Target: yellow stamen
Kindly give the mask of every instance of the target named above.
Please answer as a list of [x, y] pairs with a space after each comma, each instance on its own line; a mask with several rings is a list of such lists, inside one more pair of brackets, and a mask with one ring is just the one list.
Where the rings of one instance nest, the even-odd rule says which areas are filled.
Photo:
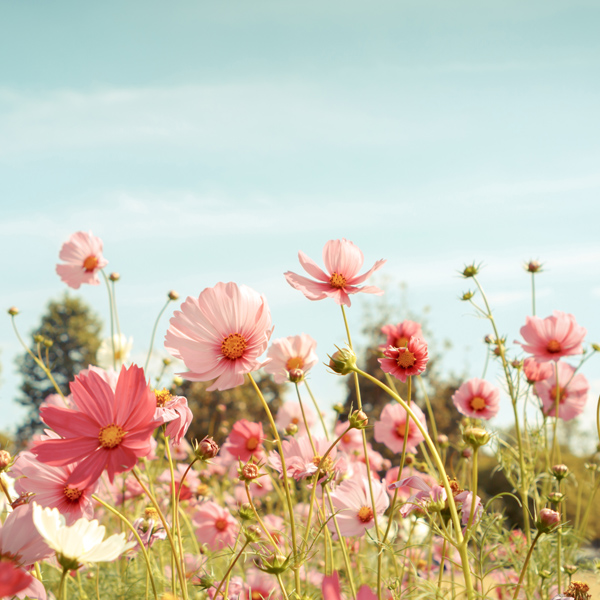
[[231, 360], [235, 360], [242, 357], [247, 346], [247, 342], [243, 336], [238, 333], [234, 333], [224, 338], [221, 347], [222, 354], [227, 358]]
[[107, 449], [112, 449], [116, 447], [120, 444], [127, 432], [125, 431], [119, 426], [115, 424], [111, 424], [100, 429], [99, 436], [98, 436], [101, 447]]
[[366, 506], [362, 506], [357, 513], [358, 519], [364, 523], [369, 523], [373, 518], [373, 511], [371, 507]]
[[482, 410], [486, 408], [486, 402], [484, 398], [477, 396], [476, 396], [471, 399], [470, 404], [472, 410], [478, 411]]
[[416, 358], [414, 354], [407, 350], [405, 350], [400, 352], [396, 360], [398, 366], [404, 368], [408, 368], [413, 366], [416, 362]]
[[63, 492], [69, 502], [75, 502], [83, 495], [83, 491], [73, 487], [65, 486]]
[[90, 272], [94, 271], [97, 267], [99, 263], [99, 261], [97, 257], [93, 255], [90, 255], [84, 260], [83, 265], [84, 269], [88, 272]]
[[331, 276], [329, 282], [332, 287], [340, 289], [344, 288], [346, 285], [347, 280], [344, 276], [336, 272], [334, 272]]
[[304, 360], [300, 357], [292, 357], [287, 361], [286, 366], [286, 371], [290, 371], [294, 369], [303, 369], [304, 365]]
[[156, 403], [157, 407], [164, 407], [168, 402], [172, 400], [172, 396], [169, 391], [165, 387], [160, 391], [156, 389], [154, 391], [156, 399]]
[[546, 348], [548, 352], [553, 354], [561, 352], [561, 346], [560, 342], [554, 339], [549, 341]]

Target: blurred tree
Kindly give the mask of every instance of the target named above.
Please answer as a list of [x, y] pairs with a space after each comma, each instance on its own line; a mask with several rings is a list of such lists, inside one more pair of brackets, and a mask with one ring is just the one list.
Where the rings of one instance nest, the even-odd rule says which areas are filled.
[[[48, 347], [43, 343], [39, 344], [42, 357], [47, 360], [56, 383], [65, 395], [69, 394], [69, 383], [80, 370], [95, 362], [95, 356], [100, 344], [99, 337], [102, 325], [99, 319], [81, 299], [65, 294], [61, 299], [50, 301], [46, 312], [42, 317], [40, 326], [34, 331], [31, 349], [33, 353], [38, 354], [38, 344], [35, 340], [38, 335], [53, 343]], [[23, 382], [20, 387], [22, 395], [16, 401], [29, 409], [24, 421], [17, 430], [17, 438], [21, 441], [30, 438], [32, 434], [41, 429], [38, 413], [40, 404], [49, 394], [56, 393], [54, 386], [29, 354], [25, 353], [17, 359], [18, 368], [23, 377]]]

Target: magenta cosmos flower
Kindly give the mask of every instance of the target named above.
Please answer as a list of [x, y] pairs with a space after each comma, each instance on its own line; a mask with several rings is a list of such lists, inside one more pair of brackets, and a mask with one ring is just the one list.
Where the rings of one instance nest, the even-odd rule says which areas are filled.
[[229, 546], [233, 546], [238, 533], [238, 526], [237, 522], [230, 512], [212, 501], [207, 501], [199, 505], [193, 517], [192, 522], [197, 528], [196, 532], [198, 541], [202, 544], [206, 544], [211, 551], [220, 550]]
[[[406, 427], [407, 413], [400, 404], [394, 402], [386, 405], [382, 411], [379, 419], [374, 426], [374, 437], [377, 442], [385, 444], [392, 452], [398, 453], [402, 452]], [[416, 453], [418, 444], [425, 440], [419, 428], [412, 418], [409, 418], [409, 422], [406, 452]], [[425, 416], [421, 409], [412, 401], [410, 407], [422, 424], [425, 429], [427, 429]]]
[[452, 397], [452, 401], [459, 412], [464, 415], [469, 417], [489, 420], [498, 413], [500, 405], [500, 394], [498, 389], [488, 382], [477, 378], [473, 378], [462, 384]]
[[[558, 390], [559, 402], [558, 417], [566, 421], [570, 420], [581, 414], [584, 410], [590, 385], [584, 375], [580, 374], [575, 375], [575, 368], [564, 362], [557, 363], [559, 388]], [[535, 391], [541, 400], [544, 414], [548, 416], [556, 416], [556, 400], [557, 394], [556, 377], [554, 373], [550, 378], [535, 383]]]
[[374, 286], [358, 286], [365, 281], [376, 271], [381, 268], [386, 261], [382, 260], [377, 261], [371, 269], [362, 275], [357, 275], [364, 262], [364, 256], [360, 249], [351, 242], [345, 239], [327, 241], [323, 250], [323, 259], [327, 272], [326, 274], [315, 262], [302, 252], [298, 253], [300, 263], [307, 273], [316, 279], [316, 281], [289, 271], [283, 275], [291, 286], [300, 291], [310, 300], [320, 300], [328, 297], [333, 298], [336, 304], [350, 306], [351, 302], [349, 295], [361, 292], [379, 295], [383, 294], [382, 290]]
[[526, 343], [521, 343], [524, 350], [533, 355], [539, 361], [557, 360], [564, 356], [579, 354], [583, 352], [582, 342], [586, 334], [586, 329], [577, 324], [573, 315], [555, 310], [552, 315], [544, 319], [536, 317], [527, 317], [525, 325], [519, 330]]
[[411, 337], [423, 338], [422, 328], [420, 324], [410, 320], [406, 320], [396, 325], [390, 324], [386, 325], [381, 328], [381, 332], [386, 336], [386, 343], [380, 346], [380, 350], [385, 350], [389, 345], [398, 348], [407, 346]]
[[318, 357], [316, 351], [316, 341], [307, 334], [296, 335], [285, 338], [281, 338], [273, 341], [267, 352], [267, 356], [271, 361], [265, 365], [265, 371], [273, 376], [275, 382], [281, 384], [289, 380], [290, 376], [290, 372], [300, 370], [303, 375], [318, 362]]
[[396, 347], [390, 346], [383, 352], [384, 358], [378, 359], [382, 370], [403, 382], [410, 376], [415, 376], [424, 372], [428, 361], [428, 352], [427, 345], [421, 338], [411, 337], [405, 347]]
[[[373, 504], [371, 500], [368, 479], [364, 477], [354, 477], [344, 481], [331, 492], [331, 498], [336, 514], [336, 518], [342, 537], [362, 536], [366, 530], [374, 526]], [[384, 486], [380, 481], [373, 479], [372, 485], [375, 508], [378, 516], [382, 515], [389, 506], [389, 499]], [[327, 523], [330, 530], [336, 534], [334, 521], [330, 519]]]
[[76, 290], [83, 284], [99, 285], [100, 281], [98, 275], [98, 271], [105, 267], [108, 263], [102, 256], [103, 245], [101, 240], [90, 233], [82, 232], [76, 232], [63, 245], [60, 251], [59, 258], [66, 264], [57, 264], [56, 271], [64, 283]]
[[99, 478], [105, 469], [112, 483], [116, 474], [131, 470], [139, 458], [147, 455], [151, 450], [151, 439], [154, 429], [163, 422], [154, 420], [156, 396], [145, 380], [143, 369], [133, 366], [121, 369], [115, 390], [96, 372], [90, 371], [85, 375], [79, 375], [71, 385], [71, 391], [77, 410], [48, 406], [40, 411], [41, 419], [63, 438], [38, 441], [31, 449], [41, 462], [54, 466], [61, 466], [78, 462], [67, 482], [74, 489], [81, 491]]
[[265, 298], [247, 286], [220, 282], [213, 287], [205, 289], [198, 298], [188, 297], [170, 321], [170, 325], [165, 338], [165, 347], [175, 357], [182, 360], [190, 371], [179, 374], [190, 381], [216, 381], [206, 390], [227, 390], [242, 384], [244, 380], [244, 375], [260, 368], [263, 364], [258, 359], [265, 351], [272, 332], [271, 315]]
[[19, 592], [21, 592], [31, 585], [33, 578], [30, 574], [10, 562], [0, 562], [0, 597], [5, 598], [11, 598]]
[[229, 453], [236, 462], [239, 461], [246, 462], [253, 458], [255, 463], [260, 462], [264, 456], [264, 452], [262, 444], [266, 437], [263, 432], [262, 423], [256, 423], [243, 419], [235, 423], [223, 447], [223, 451]]

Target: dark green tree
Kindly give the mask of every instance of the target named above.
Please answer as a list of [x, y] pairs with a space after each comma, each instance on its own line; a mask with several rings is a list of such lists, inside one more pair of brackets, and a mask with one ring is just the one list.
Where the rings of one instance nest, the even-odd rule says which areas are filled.
[[[80, 370], [95, 362], [95, 356], [100, 344], [100, 334], [102, 325], [99, 319], [81, 299], [72, 297], [65, 293], [63, 297], [49, 302], [46, 313], [42, 317], [40, 325], [32, 334], [31, 351], [37, 355], [39, 351], [49, 367], [57, 384], [65, 395], [69, 394], [69, 384]], [[41, 428], [38, 413], [40, 404], [49, 394], [56, 393], [55, 388], [44, 372], [27, 352], [16, 360], [24, 381], [20, 387], [21, 394], [17, 401], [28, 409], [24, 422], [18, 427], [17, 436], [22, 442]]]

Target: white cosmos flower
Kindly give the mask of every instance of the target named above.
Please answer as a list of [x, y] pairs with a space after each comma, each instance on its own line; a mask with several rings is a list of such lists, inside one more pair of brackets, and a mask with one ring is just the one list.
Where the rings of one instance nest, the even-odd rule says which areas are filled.
[[122, 554], [126, 550], [135, 546], [135, 542], [126, 542], [124, 533], [113, 535], [104, 540], [105, 528], [96, 520], [79, 519], [70, 527], [66, 527], [64, 518], [57, 509], [43, 508], [34, 502], [33, 515], [33, 520], [37, 530], [51, 548], [55, 550], [62, 565], [70, 561], [78, 563], [112, 561]]
[[128, 360], [133, 346], [133, 337], [128, 338], [122, 334], [114, 334], [111, 342], [111, 337], [103, 339], [97, 352], [96, 359], [97, 365], [105, 369], [113, 367], [113, 341], [114, 343], [114, 358], [117, 366], [125, 364]]

